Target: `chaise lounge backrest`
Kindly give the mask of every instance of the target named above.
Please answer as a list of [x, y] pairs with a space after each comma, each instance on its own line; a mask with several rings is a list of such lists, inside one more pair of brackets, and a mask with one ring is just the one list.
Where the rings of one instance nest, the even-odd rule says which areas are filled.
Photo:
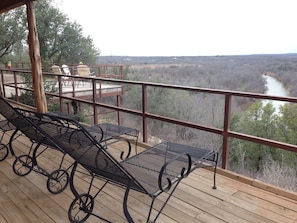
[[77, 72], [79, 76], [84, 77], [89, 77], [91, 76], [91, 72], [89, 66], [83, 64], [79, 64], [77, 67]]
[[2, 115], [4, 117], [11, 123], [15, 126], [16, 129], [20, 131], [25, 135], [32, 141], [42, 141], [45, 139], [44, 135], [39, 132], [41, 131], [37, 131], [36, 128], [35, 124], [28, 119], [19, 111], [15, 108], [10, 105], [1, 95], [0, 98], [0, 112]]
[[0, 112], [2, 116], [6, 118], [8, 122], [12, 123], [15, 127], [16, 131], [19, 131], [33, 142], [47, 145], [59, 150], [61, 150], [55, 142], [49, 137], [49, 135], [53, 137], [58, 136], [62, 134], [62, 129], [59, 129], [59, 126], [61, 126], [60, 120], [49, 119], [45, 114], [43, 115], [37, 112], [27, 110], [23, 110], [18, 108], [13, 107], [7, 100], [0, 96]]

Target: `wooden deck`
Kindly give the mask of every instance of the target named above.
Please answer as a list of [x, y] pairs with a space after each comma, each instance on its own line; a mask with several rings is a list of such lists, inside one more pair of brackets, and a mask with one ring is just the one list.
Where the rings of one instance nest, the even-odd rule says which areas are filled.
[[[297, 223], [297, 195], [279, 189], [244, 177], [237, 176], [227, 172], [221, 171], [217, 176], [217, 190], [212, 190], [213, 180], [213, 173], [205, 169], [198, 169], [180, 184], [172, 199], [171, 199], [157, 222], [164, 223], [201, 223], [199, 222], [218, 223], [228, 222], [237, 223]], [[5, 161], [0, 162], [0, 223], [52, 223], [57, 222], [62, 223], [69, 222], [67, 213], [69, 206], [73, 199], [73, 196], [68, 186], [65, 191], [58, 195], [54, 195], [49, 192], [46, 187], [46, 177], [31, 171], [29, 175], [22, 177], [18, 176], [13, 172], [12, 165], [14, 159], [10, 154]], [[110, 184], [104, 189], [104, 193], [96, 199], [94, 210], [96, 214], [100, 215], [108, 219], [112, 222], [126, 222], [122, 210], [122, 201], [124, 190]], [[137, 223], [145, 222], [145, 213], [147, 213], [147, 207], [148, 197], [137, 192], [132, 192], [129, 202], [130, 211]], [[41, 166], [46, 166], [49, 170], [57, 166], [60, 157], [60, 153], [54, 150], [47, 150], [39, 159]], [[25, 138], [19, 137], [13, 145], [17, 153], [28, 150], [27, 145], [29, 145]], [[81, 188], [84, 188], [87, 184], [88, 179], [83, 175], [77, 180]], [[85, 222], [103, 222], [97, 218], [91, 217]], [[267, 189], [286, 196], [278, 195], [263, 189]], [[2, 141], [7, 142], [9, 133]]]
[[[76, 98], [84, 99], [87, 99], [92, 98], [94, 93], [92, 88], [92, 84], [91, 80], [90, 80], [83, 82], [82, 80], [80, 81], [76, 81], [72, 83], [66, 85], [63, 85], [62, 90], [62, 94], [63, 96], [72, 97], [74, 94]], [[121, 85], [96, 83], [96, 98], [107, 97], [111, 96], [122, 95], [123, 93], [123, 89]], [[58, 83], [57, 86], [58, 88]]]

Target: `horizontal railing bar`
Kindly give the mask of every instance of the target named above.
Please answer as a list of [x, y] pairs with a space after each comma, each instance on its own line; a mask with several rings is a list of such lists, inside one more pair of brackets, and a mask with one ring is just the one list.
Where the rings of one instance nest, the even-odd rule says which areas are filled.
[[[43, 72], [43, 74], [54, 76], [58, 76], [69, 77], [76, 79], [87, 80], [91, 80], [95, 79], [97, 81], [110, 82], [119, 83], [123, 83], [135, 85], [145, 85], [151, 87], [165, 87], [171, 89], [182, 90], [193, 91], [197, 92], [224, 95], [232, 94], [232, 96], [241, 97], [245, 97], [259, 99], [276, 100], [297, 103], [297, 98], [293, 97], [288, 97], [269, 95], [259, 93], [245, 92], [235, 91], [225, 90], [215, 89], [205, 88], [195, 87], [185, 86], [173, 85], [157, 83], [136, 81], [117, 79], [110, 78], [94, 77], [85, 77], [74, 75], [55, 74], [48, 72]], [[15, 72], [27, 73], [31, 73], [30, 71], [18, 70], [13, 70]], [[2, 69], [1, 67], [2, 70], [11, 71], [13, 71], [9, 69]]]
[[229, 138], [230, 137], [231, 137], [243, 140], [261, 144], [268, 146], [269, 146], [286, 150], [288, 151], [297, 152], [297, 145], [290, 144], [277, 141], [264, 138], [255, 136], [253, 136], [241, 133], [230, 131], [228, 133]]
[[[61, 81], [59, 84], [59, 93], [53, 93], [47, 92], [45, 95], [67, 100], [72, 100], [90, 105], [96, 107], [96, 106], [112, 110], [119, 112], [123, 112], [141, 117], [143, 120], [152, 119], [183, 126], [216, 134], [221, 135], [224, 139], [225, 142], [233, 138], [243, 140], [277, 148], [283, 149], [288, 151], [297, 152], [297, 146], [292, 144], [285, 143], [265, 138], [254, 136], [232, 131], [229, 129], [230, 121], [227, 114], [231, 109], [231, 98], [237, 97], [241, 97], [265, 100], [273, 100], [297, 103], [297, 98], [293, 97], [283, 97], [258, 93], [244, 92], [225, 90], [205, 88], [185, 86], [173, 85], [157, 83], [135, 81], [111, 78], [93, 77], [85, 77], [73, 75], [71, 76], [55, 74], [48, 72], [44, 72], [43, 75], [53, 76], [56, 81], [61, 79], [62, 76], [66, 76], [74, 79], [93, 81], [93, 88], [96, 87], [96, 83], [113, 83], [141, 86], [143, 96], [142, 100], [146, 100], [147, 94], [146, 92], [149, 87], [158, 88], [158, 87], [163, 88], [186, 91], [201, 93], [221, 95], [224, 96], [224, 101], [229, 100], [230, 103], [225, 104], [225, 109], [222, 115], [224, 116], [224, 129], [212, 127], [168, 117], [163, 116], [147, 112], [147, 108], [143, 108], [139, 110], [131, 109], [99, 102], [94, 97], [90, 100], [63, 95]], [[16, 88], [15, 92], [18, 93], [18, 90], [33, 91], [32, 89], [21, 86], [19, 86], [15, 82], [10, 83], [2, 83], [2, 87]], [[6, 75], [14, 75], [15, 78], [17, 73], [31, 73], [30, 71], [5, 69], [1, 69], [2, 81], [3, 79], [3, 71], [14, 72]], [[228, 155], [223, 157], [222, 163], [227, 163]], [[147, 135], [147, 130], [145, 126], [143, 129], [143, 135]], [[73, 90], [75, 90], [76, 86], [72, 86]], [[226, 150], [228, 154], [228, 148], [222, 148]], [[94, 88], [92, 92], [96, 92]], [[96, 88], [96, 91], [101, 89]], [[141, 123], [146, 123], [145, 120]], [[70, 91], [69, 94], [73, 94]]]

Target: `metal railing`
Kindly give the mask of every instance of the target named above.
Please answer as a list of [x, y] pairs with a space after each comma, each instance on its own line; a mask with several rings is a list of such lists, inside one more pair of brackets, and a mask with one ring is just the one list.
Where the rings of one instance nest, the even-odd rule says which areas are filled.
[[[98, 123], [98, 110], [102, 108], [117, 112], [117, 122], [121, 125], [121, 114], [125, 113], [141, 118], [143, 142], [147, 142], [149, 134], [148, 120], [155, 120], [202, 131], [218, 135], [222, 138], [221, 149], [222, 168], [227, 168], [228, 164], [229, 148], [230, 139], [233, 138], [294, 152], [297, 152], [297, 146], [295, 145], [282, 142], [271, 139], [263, 138], [230, 130], [231, 120], [232, 104], [237, 97], [244, 98], [250, 100], [272, 100], [289, 102], [293, 103], [297, 103], [297, 98], [289, 97], [283, 97], [271, 96], [262, 94], [222, 90], [162, 84], [156, 83], [143, 82], [115, 79], [84, 77], [84, 78], [75, 76], [71, 77], [70, 85], [71, 90], [66, 95], [62, 79], [64, 75], [57, 75], [49, 73], [43, 73], [45, 81], [57, 82], [57, 92], [46, 92], [46, 95], [59, 102], [61, 111], [65, 110], [63, 106], [65, 100], [77, 103], [83, 103], [92, 107], [92, 112], [93, 123]], [[175, 91], [184, 91], [192, 94], [215, 95], [220, 97], [223, 101], [222, 108], [222, 112], [221, 116], [223, 117], [221, 127], [217, 127], [184, 120], [174, 117], [170, 117], [150, 112], [148, 106], [149, 96], [148, 89], [153, 88], [172, 90]], [[20, 74], [30, 74], [29, 71], [12, 70], [2, 69], [1, 72], [2, 87], [5, 97], [9, 97], [8, 90], [12, 91], [16, 101], [19, 101], [20, 92], [24, 91], [33, 92], [33, 90], [24, 86], [24, 82], [21, 81]], [[138, 109], [122, 106], [122, 102], [125, 92], [125, 88], [133, 87], [137, 87], [139, 96], [141, 100], [141, 105]], [[79, 86], [79, 82], [84, 82], [89, 85], [88, 95], [81, 96], [78, 92], [83, 92], [83, 87]], [[104, 102], [100, 99], [112, 96], [116, 97], [116, 104], [112, 104]], [[106, 92], [103, 85], [110, 85], [114, 86], [115, 91]]]

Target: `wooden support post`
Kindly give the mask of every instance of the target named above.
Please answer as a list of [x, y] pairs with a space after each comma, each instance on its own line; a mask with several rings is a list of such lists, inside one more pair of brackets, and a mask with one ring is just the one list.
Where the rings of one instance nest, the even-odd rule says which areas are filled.
[[232, 95], [230, 94], [226, 94], [225, 97], [225, 103], [224, 122], [223, 139], [222, 158], [222, 167], [223, 169], [227, 169], [228, 168], [228, 164], [229, 146], [229, 133], [230, 129], [231, 107], [231, 99]]
[[33, 1], [29, 1], [26, 3], [27, 9], [27, 13], [28, 27], [29, 31], [28, 38], [29, 52], [31, 63], [31, 69], [32, 73], [33, 85], [35, 101], [35, 105], [38, 111], [43, 113], [47, 112], [47, 104], [44, 90], [43, 81], [41, 62], [39, 41], [37, 31], [35, 16], [34, 5]]

